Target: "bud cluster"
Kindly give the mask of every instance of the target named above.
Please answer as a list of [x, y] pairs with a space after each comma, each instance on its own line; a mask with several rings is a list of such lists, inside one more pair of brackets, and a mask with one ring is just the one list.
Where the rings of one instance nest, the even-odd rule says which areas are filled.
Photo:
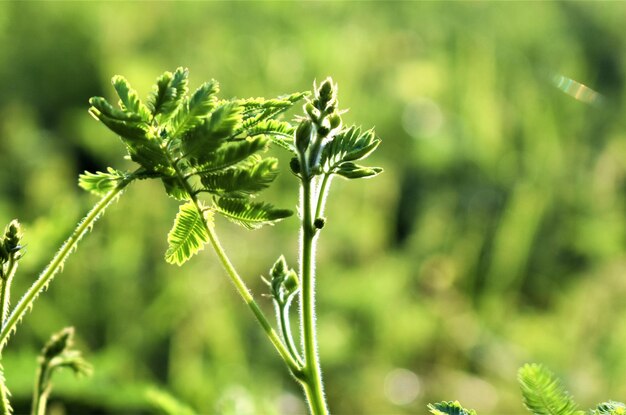
[[22, 236], [20, 225], [17, 220], [12, 220], [6, 228], [4, 234], [0, 240], [0, 277], [4, 278], [7, 271], [5, 265], [11, 261], [15, 261], [21, 258], [21, 251], [23, 247], [20, 245]]
[[281, 307], [287, 305], [299, 290], [299, 282], [296, 271], [289, 268], [283, 255], [281, 256], [272, 267], [269, 273], [271, 278], [269, 282], [271, 296]]
[[313, 99], [309, 99], [303, 108], [307, 116], [300, 123], [295, 133], [295, 145], [300, 157], [299, 164], [293, 161], [291, 165], [293, 173], [303, 173], [309, 176], [321, 173], [320, 160], [323, 148], [332, 137], [333, 133], [341, 129], [342, 121], [338, 110], [337, 85], [328, 77], [319, 87], [315, 87]]

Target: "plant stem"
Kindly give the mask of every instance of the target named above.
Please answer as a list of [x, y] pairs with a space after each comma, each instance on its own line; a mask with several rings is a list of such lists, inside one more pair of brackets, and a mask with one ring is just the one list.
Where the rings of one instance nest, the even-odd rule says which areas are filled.
[[254, 299], [242, 278], [238, 274], [225, 252], [218, 239], [213, 227], [209, 225], [205, 219], [203, 210], [191, 186], [187, 181], [178, 166], [170, 160], [169, 161], [175, 170], [180, 183], [188, 194], [196, 209], [203, 219], [203, 224], [209, 237], [209, 241], [233, 284], [243, 300], [248, 306], [265, 332], [267, 336], [289, 368], [296, 378], [300, 378], [301, 366], [294, 359], [283, 343]]
[[12, 409], [8, 397], [10, 393], [6, 385], [6, 381], [4, 375], [4, 369], [0, 364], [0, 413], [3, 415], [9, 415], [12, 413]]
[[323, 215], [323, 211], [325, 206], [325, 202], [327, 197], [329, 186], [332, 176], [331, 174], [324, 174], [318, 193], [318, 199], [317, 201], [314, 219], [321, 217]]
[[131, 175], [119, 182], [118, 186], [105, 195], [92, 209], [85, 217], [55, 255], [51, 261], [37, 279], [20, 300], [2, 326], [0, 333], [0, 353], [1, 353], [9, 337], [28, 310], [32, 307], [33, 303], [38, 296], [48, 285], [63, 265], [68, 256], [74, 251], [82, 237], [90, 230], [93, 225], [110, 204], [120, 195], [123, 190], [135, 177]]
[[7, 318], [9, 310], [10, 302], [10, 288], [12, 280], [17, 268], [17, 260], [13, 253], [10, 258], [5, 277], [0, 280], [0, 320], [3, 325]]
[[48, 397], [50, 393], [49, 380], [49, 365], [47, 361], [41, 361], [37, 373], [36, 382], [34, 388], [31, 412], [31, 415], [45, 415]]
[[300, 272], [302, 283], [300, 295], [301, 333], [304, 351], [305, 367], [305, 377], [302, 381], [312, 415], [326, 415], [328, 411], [323, 392], [323, 388], [319, 358], [317, 351], [317, 343], [315, 323], [315, 297], [314, 254], [316, 231], [313, 225], [312, 213], [312, 177], [306, 176], [302, 178], [301, 199], [302, 225], [300, 247]]
[[290, 353], [294, 359], [298, 362], [299, 366], [304, 366], [302, 359], [298, 352], [294, 342], [290, 326], [289, 311], [289, 307], [292, 300], [288, 300], [288, 302], [282, 306], [276, 306], [276, 312], [278, 316], [278, 320], [280, 328], [281, 333]]

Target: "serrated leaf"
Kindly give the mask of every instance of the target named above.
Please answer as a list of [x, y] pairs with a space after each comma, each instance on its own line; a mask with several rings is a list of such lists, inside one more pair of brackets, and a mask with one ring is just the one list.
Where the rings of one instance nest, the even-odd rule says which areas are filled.
[[120, 106], [123, 110], [137, 114], [142, 120], [148, 121], [150, 116], [150, 111], [140, 100], [135, 90], [133, 90], [127, 80], [123, 76], [117, 75], [112, 78], [112, 83], [120, 99]]
[[245, 140], [226, 143], [214, 151], [207, 154], [205, 164], [198, 167], [199, 169], [198, 173], [204, 174], [211, 173], [233, 166], [266, 149], [269, 140], [264, 137], [256, 137]]
[[194, 127], [200, 124], [204, 118], [206, 118], [215, 106], [217, 101], [215, 94], [219, 91], [218, 83], [214, 80], [202, 84], [194, 93], [191, 97], [188, 102], [183, 101], [176, 112], [171, 122], [172, 128], [171, 136], [177, 137]]
[[352, 179], [365, 178], [373, 177], [381, 173], [384, 169], [377, 167], [367, 167], [361, 166], [351, 162], [342, 162], [333, 172], [333, 173], [348, 179]]
[[266, 188], [274, 181], [278, 174], [278, 161], [273, 158], [268, 158], [252, 164], [243, 166], [236, 166], [223, 171], [200, 175], [200, 178], [205, 190], [215, 195], [233, 198], [246, 197], [257, 193]]
[[523, 397], [523, 401], [526, 408], [535, 415], [577, 415], [577, 405], [571, 396], [563, 386], [557, 377], [544, 367], [538, 364], [526, 364], [518, 371], [518, 380], [520, 384]]
[[209, 235], [205, 226], [205, 220], [211, 227], [213, 222], [212, 212], [206, 210], [202, 216], [196, 208], [195, 204], [190, 201], [180, 206], [179, 211], [176, 217], [173, 227], [169, 233], [167, 239], [169, 247], [165, 255], [166, 261], [171, 264], [181, 265], [202, 249], [209, 239]]
[[626, 406], [624, 403], [615, 401], [608, 401], [598, 405], [595, 410], [590, 410], [590, 415], [626, 415]]
[[107, 173], [101, 172], [92, 173], [87, 171], [79, 176], [79, 186], [85, 190], [97, 195], [103, 196], [118, 185], [119, 182], [125, 178], [125, 173], [109, 168]]
[[273, 224], [276, 222], [292, 215], [292, 211], [284, 209], [277, 209], [267, 203], [260, 202], [252, 203], [242, 199], [222, 198], [216, 198], [215, 203], [215, 210], [222, 215], [233, 222], [248, 229], [255, 229], [264, 225]]
[[450, 401], [448, 402], [441, 402], [433, 404], [428, 404], [428, 408], [432, 415], [476, 415], [476, 411], [469, 409], [463, 408], [461, 404], [457, 401]]

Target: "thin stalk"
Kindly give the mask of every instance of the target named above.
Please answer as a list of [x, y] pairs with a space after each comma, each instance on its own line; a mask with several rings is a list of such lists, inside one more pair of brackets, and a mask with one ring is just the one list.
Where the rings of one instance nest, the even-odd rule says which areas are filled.
[[[300, 378], [301, 366], [294, 359], [283, 343], [254, 299], [242, 278], [238, 274], [225, 252], [212, 226], [209, 225], [206, 220], [202, 221], [209, 237], [209, 241], [233, 284], [239, 294], [250, 309], [263, 329], [269, 339], [296, 378]], [[203, 210], [193, 190], [176, 164], [172, 163], [180, 183], [186, 190], [200, 215], [204, 218]]]
[[304, 372], [306, 377], [302, 381], [312, 415], [327, 415], [328, 411], [324, 396], [319, 357], [317, 351], [317, 343], [315, 323], [315, 297], [314, 254], [316, 231], [313, 225], [312, 213], [312, 179], [304, 176], [302, 180], [301, 197], [302, 227], [301, 231], [300, 256], [300, 273], [302, 281], [300, 296], [300, 304], [301, 334], [304, 352], [305, 365]]
[[17, 261], [13, 253], [9, 260], [6, 276], [0, 280], [0, 316], [2, 324], [4, 324], [7, 318], [9, 312], [10, 300], [10, 288], [12, 281], [14, 275], [17, 269]]
[[324, 174], [318, 193], [318, 198], [316, 206], [315, 214], [314, 219], [321, 217], [323, 213], [328, 192], [330, 183], [332, 176], [331, 174]]
[[45, 415], [47, 400], [50, 394], [49, 377], [49, 366], [47, 362], [41, 362], [37, 372], [37, 376], [33, 394], [33, 397], [31, 411], [31, 415]]
[[135, 177], [130, 175], [127, 179], [121, 181], [118, 186], [105, 195], [92, 209], [85, 217], [55, 255], [51, 261], [37, 279], [20, 300], [2, 326], [0, 333], [0, 354], [6, 343], [9, 337], [28, 310], [32, 307], [33, 303], [38, 296], [48, 285], [63, 265], [68, 256], [75, 250], [82, 237], [90, 230], [93, 225], [111, 203], [120, 195], [123, 190]]
[[0, 413], [3, 415], [9, 415], [13, 412], [9, 401], [9, 397], [10, 393], [6, 385], [6, 381], [4, 375], [4, 369], [0, 364]]
[[290, 326], [289, 311], [289, 307], [291, 300], [288, 300], [288, 303], [282, 306], [283, 307], [277, 305], [276, 308], [281, 333], [283, 338], [286, 343], [288, 349], [292, 356], [298, 363], [301, 367], [305, 365], [301, 357], [298, 352], [294, 342]]

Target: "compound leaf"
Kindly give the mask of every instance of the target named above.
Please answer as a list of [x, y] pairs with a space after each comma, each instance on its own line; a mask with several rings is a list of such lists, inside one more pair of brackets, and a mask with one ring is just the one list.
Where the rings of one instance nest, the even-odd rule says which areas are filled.
[[278, 171], [278, 161], [273, 158], [268, 158], [257, 162], [257, 160], [241, 166], [237, 166], [218, 172], [200, 175], [200, 178], [205, 190], [217, 196], [233, 197], [238, 198], [253, 195], [269, 186], [273, 180], [277, 177]]
[[213, 152], [207, 155], [205, 164], [199, 167], [202, 173], [209, 173], [224, 169], [237, 164], [245, 160], [251, 156], [266, 149], [269, 140], [264, 137], [260, 136], [245, 140], [227, 143], [222, 146]]
[[343, 162], [332, 172], [334, 173], [348, 179], [353, 179], [373, 177], [381, 173], [384, 169], [377, 167], [367, 167], [361, 166], [351, 162]]
[[119, 182], [125, 178], [125, 173], [109, 168], [107, 173], [101, 172], [92, 173], [87, 171], [79, 176], [79, 186], [85, 190], [97, 195], [103, 196], [118, 185]]
[[215, 210], [230, 220], [248, 229], [255, 229], [268, 224], [273, 224], [276, 222], [292, 215], [292, 211], [284, 209], [275, 209], [272, 205], [265, 203], [251, 203], [243, 199], [223, 198], [216, 198], [215, 205]]
[[322, 156], [322, 162], [327, 168], [332, 170], [336, 165], [342, 162], [355, 161], [364, 159], [369, 155], [377, 148], [381, 141], [375, 134], [373, 130], [369, 130], [362, 133], [360, 128], [353, 126], [340, 132], [325, 146]]
[[179, 211], [175, 219], [174, 225], [168, 235], [167, 240], [169, 246], [165, 255], [166, 261], [171, 264], [181, 265], [202, 249], [209, 238], [205, 222], [211, 226], [213, 222], [212, 213], [208, 210], [201, 215], [193, 202], [190, 201], [180, 206]]
[[557, 377], [543, 366], [538, 364], [526, 364], [518, 371], [518, 380], [520, 384], [523, 397], [523, 401], [526, 408], [535, 415], [578, 415], [577, 406], [573, 399], [563, 386]]
[[127, 80], [123, 76], [117, 75], [112, 78], [112, 83], [120, 99], [120, 106], [122, 110], [136, 114], [143, 120], [148, 121], [150, 116], [150, 111], [140, 100], [135, 90], [133, 90]]
[[474, 410], [468, 409], [463, 408], [461, 404], [457, 401], [449, 401], [447, 402], [441, 402], [433, 404], [428, 404], [427, 408], [428, 408], [432, 415], [476, 415], [476, 412]]
[[188, 102], [184, 101], [179, 107], [171, 122], [172, 126], [172, 136], [177, 137], [185, 132], [198, 125], [211, 111], [215, 106], [217, 102], [216, 94], [219, 90], [218, 83], [214, 80], [202, 84], [194, 93], [191, 97]]

